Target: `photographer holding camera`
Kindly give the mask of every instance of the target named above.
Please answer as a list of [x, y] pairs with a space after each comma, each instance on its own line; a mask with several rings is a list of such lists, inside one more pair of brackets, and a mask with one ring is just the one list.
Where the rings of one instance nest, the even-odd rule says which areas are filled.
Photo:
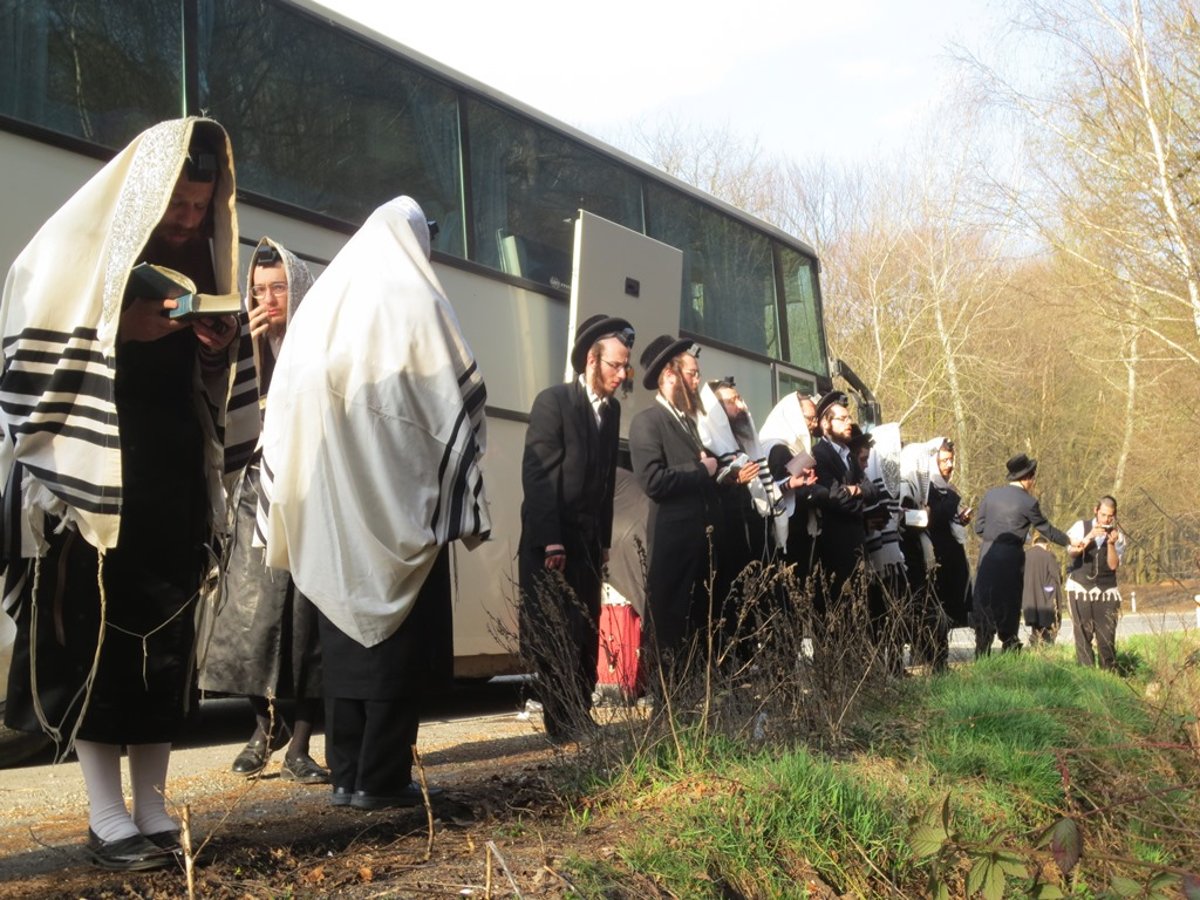
[[1101, 668], [1112, 671], [1115, 664], [1115, 637], [1121, 599], [1116, 574], [1123, 556], [1126, 541], [1116, 522], [1117, 503], [1114, 497], [1106, 495], [1100, 498], [1091, 520], [1079, 520], [1067, 531], [1070, 538], [1067, 591], [1076, 647], [1077, 660], [1080, 665], [1092, 667], [1095, 663], [1092, 643], [1094, 638]]

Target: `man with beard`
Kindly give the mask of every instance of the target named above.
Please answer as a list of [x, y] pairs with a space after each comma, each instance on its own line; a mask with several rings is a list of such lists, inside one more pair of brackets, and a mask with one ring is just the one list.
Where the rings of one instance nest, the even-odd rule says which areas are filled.
[[702, 445], [696, 418], [699, 408], [700, 369], [690, 341], [663, 335], [655, 338], [641, 355], [645, 388], [658, 391], [655, 405], [639, 413], [631, 423], [629, 439], [634, 475], [651, 502], [647, 528], [648, 544], [647, 603], [648, 623], [643, 643], [654, 651], [654, 658], [667, 682], [679, 674], [688, 640], [709, 623], [709, 600], [704, 589], [710, 563], [710, 527], [712, 547], [720, 545], [720, 512], [714, 479], [718, 462]]
[[545, 389], [535, 398], [526, 435], [522, 472], [524, 494], [519, 558], [520, 600], [520, 634], [523, 654], [532, 661], [540, 680], [540, 696], [546, 733], [556, 744], [570, 739], [581, 727], [585, 727], [597, 670], [602, 571], [607, 561], [612, 535], [614, 488], [621, 407], [615, 395], [625, 380], [635, 332], [626, 320], [596, 314], [580, 324], [570, 357], [577, 379]]
[[[303, 784], [328, 784], [329, 772], [309, 755], [310, 736], [321, 704], [321, 667], [315, 607], [296, 589], [291, 579], [264, 566], [262, 549], [252, 546], [261, 480], [261, 453], [255, 450], [239, 473], [232, 495], [236, 510], [232, 539], [228, 543], [224, 577], [219, 594], [214, 598], [212, 631], [200, 656], [200, 689], [247, 696], [257, 723], [251, 738], [232, 763], [232, 772], [252, 777], [263, 771], [274, 750], [287, 743], [280, 777]], [[306, 264], [279, 243], [264, 236], [255, 249], [246, 298], [248, 319], [240, 350], [238, 372], [230, 402], [231, 410], [249, 404], [265, 412], [271, 377], [290, 322], [314, 280]], [[285, 724], [283, 712], [274, 702], [279, 699], [293, 699], [291, 722]]]
[[[232, 152], [225, 130], [210, 120], [186, 119], [158, 124], [137, 137], [47, 221], [14, 263], [6, 281], [0, 319], [4, 323], [3, 440], [0, 463], [10, 527], [5, 529], [6, 596], [15, 601], [18, 632], [5, 709], [7, 725], [52, 736], [62, 757], [74, 746], [85, 781], [89, 806], [88, 855], [96, 867], [129, 872], [173, 865], [180, 831], [163, 804], [172, 741], [183, 724], [189, 698], [195, 601], [212, 552], [212, 531], [223, 516], [220, 435], [232, 444], [244, 438], [225, 418], [236, 324], [232, 318], [172, 319], [179, 302], [136, 289], [130, 271], [139, 260], [169, 267], [190, 278], [201, 292], [228, 294], [236, 289], [237, 233]], [[120, 780], [122, 747], [127, 747], [133, 806], [127, 810]]]
[[797, 392], [784, 397], [772, 410], [760, 430], [760, 437], [768, 452], [768, 464], [773, 477], [783, 493], [787, 524], [785, 535], [784, 561], [791, 565], [796, 586], [804, 586], [811, 571], [814, 542], [819, 529], [819, 515], [817, 511], [828, 499], [828, 489], [817, 483], [812, 448], [821, 437], [815, 404], [811, 397]]
[[815, 405], [823, 436], [813, 449], [818, 483], [828, 490], [828, 499], [822, 510], [821, 531], [815, 542], [815, 553], [820, 565], [820, 584], [814, 596], [814, 605], [819, 615], [825, 615], [836, 607], [852, 577], [863, 565], [866, 534], [864, 510], [876, 501], [876, 491], [851, 449], [854, 423], [848, 409], [849, 401], [844, 392], [830, 391]]
[[708, 449], [718, 453], [720, 466], [717, 477], [722, 529], [722, 542], [716, 553], [721, 563], [717, 572], [715, 595], [722, 604], [721, 616], [726, 637], [732, 639], [739, 630], [744, 637], [752, 629], [753, 609], [744, 608], [745, 604], [761, 603], [764, 598], [751, 597], [738, 580], [748, 565], [755, 560], [764, 566], [787, 533], [776, 534], [774, 526], [783, 523], [776, 518], [782, 511], [780, 491], [767, 472], [766, 462], [752, 418], [732, 378], [709, 382], [701, 394], [707, 412], [700, 420], [701, 437]]

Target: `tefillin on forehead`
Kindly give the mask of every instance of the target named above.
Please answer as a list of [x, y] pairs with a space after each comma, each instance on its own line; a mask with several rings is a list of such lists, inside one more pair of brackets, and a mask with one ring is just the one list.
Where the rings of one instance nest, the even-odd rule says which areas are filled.
[[217, 153], [208, 137], [198, 132], [193, 133], [189, 147], [184, 169], [187, 179], [192, 182], [201, 183], [211, 183], [216, 180], [218, 171]]

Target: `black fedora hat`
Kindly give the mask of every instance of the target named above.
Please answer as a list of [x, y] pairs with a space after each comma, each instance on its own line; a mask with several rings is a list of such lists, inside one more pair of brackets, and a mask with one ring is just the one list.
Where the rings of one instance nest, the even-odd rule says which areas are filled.
[[1018, 481], [1036, 473], [1037, 461], [1029, 457], [1023, 453], [1019, 453], [1009, 458], [1006, 464], [1007, 472], [1007, 479], [1010, 481]]
[[596, 314], [588, 318], [578, 326], [574, 343], [571, 352], [570, 361], [575, 372], [582, 373], [586, 365], [587, 353], [595, 342], [607, 336], [616, 336], [632, 351], [635, 335], [633, 327], [627, 320], [617, 317], [611, 317], [604, 314]]
[[836, 390], [831, 390], [820, 397], [816, 404], [816, 415], [819, 421], [823, 418], [825, 412], [833, 405], [840, 405], [849, 409], [849, 399], [844, 392]]
[[692, 341], [678, 338], [667, 335], [660, 335], [649, 344], [641, 356], [641, 364], [643, 368], [643, 383], [645, 388], [652, 390], [657, 389], [659, 375], [666, 364], [680, 354], [690, 349], [693, 345]]

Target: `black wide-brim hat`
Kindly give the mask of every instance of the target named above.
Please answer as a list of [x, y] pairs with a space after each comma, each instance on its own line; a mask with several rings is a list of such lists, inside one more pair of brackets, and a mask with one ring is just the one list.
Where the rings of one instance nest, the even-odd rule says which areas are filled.
[[578, 326], [570, 357], [572, 367], [576, 373], [582, 373], [586, 366], [587, 353], [597, 340], [609, 335], [616, 336], [632, 351], [635, 334], [633, 326], [625, 319], [617, 317], [611, 317], [604, 314], [597, 314], [590, 317]]
[[689, 350], [694, 344], [691, 340], [678, 338], [668, 335], [660, 335], [651, 342], [643, 352], [640, 361], [643, 368], [643, 386], [650, 390], [657, 390], [659, 375], [668, 362], [680, 354]]
[[1006, 463], [1008, 481], [1018, 481], [1034, 473], [1037, 467], [1037, 461], [1029, 457], [1023, 453], [1012, 456]]
[[833, 405], [840, 405], [848, 409], [850, 402], [848, 397], [844, 392], [837, 390], [831, 390], [823, 395], [816, 404], [816, 414], [818, 421], [822, 419], [826, 411]]

